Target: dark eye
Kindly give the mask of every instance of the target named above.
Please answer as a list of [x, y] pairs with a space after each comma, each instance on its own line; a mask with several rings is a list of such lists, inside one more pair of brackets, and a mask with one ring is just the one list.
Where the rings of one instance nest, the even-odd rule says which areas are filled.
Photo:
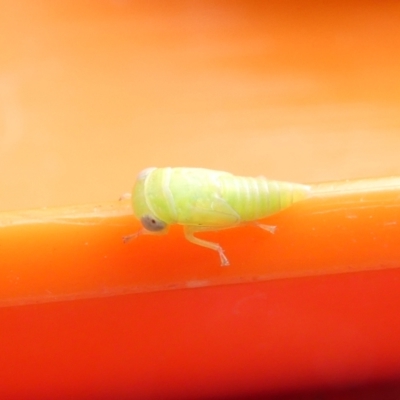
[[160, 231], [166, 228], [167, 224], [160, 220], [154, 217], [149, 215], [146, 215], [141, 218], [141, 222], [145, 229], [149, 231], [154, 231], [152, 232]]

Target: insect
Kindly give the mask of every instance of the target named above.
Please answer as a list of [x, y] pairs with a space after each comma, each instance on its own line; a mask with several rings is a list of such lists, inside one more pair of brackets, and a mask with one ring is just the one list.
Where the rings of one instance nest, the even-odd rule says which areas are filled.
[[124, 243], [142, 234], [162, 234], [167, 233], [169, 225], [176, 224], [183, 225], [186, 239], [195, 244], [206, 247], [218, 252], [222, 266], [228, 266], [229, 262], [222, 247], [216, 243], [197, 238], [194, 234], [198, 232], [211, 231], [231, 228], [247, 224], [253, 224], [274, 234], [276, 227], [262, 224], [257, 221], [278, 212], [307, 197], [310, 191], [310, 186], [299, 184], [269, 180], [264, 177], [245, 177], [235, 176], [226, 172], [197, 168], [148, 168], [140, 172], [133, 189], [131, 198], [134, 215], [140, 220], [143, 227], [140, 231], [124, 237]]

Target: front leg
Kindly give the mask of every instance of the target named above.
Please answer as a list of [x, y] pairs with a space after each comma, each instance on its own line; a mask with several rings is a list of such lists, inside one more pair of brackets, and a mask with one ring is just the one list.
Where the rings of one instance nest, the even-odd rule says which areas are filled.
[[138, 231], [132, 234], [127, 235], [122, 238], [123, 239], [123, 243], [127, 243], [136, 238], [142, 235], [163, 235], [168, 233], [168, 227], [164, 229], [159, 231], [150, 231], [144, 228], [142, 228]]
[[220, 258], [221, 266], [229, 266], [230, 264], [228, 258], [225, 256], [223, 248], [219, 244], [194, 237], [194, 233], [199, 232], [218, 230], [214, 227], [194, 226], [190, 226], [186, 225], [188, 226], [184, 226], [184, 233], [187, 240], [193, 243], [213, 250], [218, 252]]

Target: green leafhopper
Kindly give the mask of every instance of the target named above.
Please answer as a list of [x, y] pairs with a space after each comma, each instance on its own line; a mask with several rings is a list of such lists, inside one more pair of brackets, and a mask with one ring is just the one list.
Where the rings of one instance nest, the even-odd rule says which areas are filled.
[[274, 234], [276, 227], [262, 224], [256, 221], [276, 213], [307, 197], [310, 191], [310, 186], [299, 184], [269, 180], [264, 177], [241, 177], [225, 172], [199, 168], [169, 168], [147, 168], [139, 173], [132, 192], [132, 203], [134, 215], [140, 220], [143, 228], [135, 234], [124, 237], [125, 242], [142, 234], [158, 234], [167, 233], [169, 225], [176, 224], [183, 225], [186, 239], [195, 244], [206, 247], [218, 252], [222, 266], [228, 266], [229, 262], [222, 247], [216, 243], [197, 238], [194, 234], [198, 232], [210, 231], [231, 228], [247, 224], [254, 224]]

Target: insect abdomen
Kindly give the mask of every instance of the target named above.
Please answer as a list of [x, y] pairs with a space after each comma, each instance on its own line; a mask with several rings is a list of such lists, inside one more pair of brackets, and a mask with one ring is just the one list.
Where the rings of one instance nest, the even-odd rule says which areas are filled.
[[284, 182], [269, 180], [263, 177], [238, 177], [232, 176], [222, 178], [222, 185], [223, 197], [240, 216], [241, 221], [251, 221], [261, 219], [278, 212], [290, 206], [294, 203], [309, 196], [310, 187], [306, 185]]

